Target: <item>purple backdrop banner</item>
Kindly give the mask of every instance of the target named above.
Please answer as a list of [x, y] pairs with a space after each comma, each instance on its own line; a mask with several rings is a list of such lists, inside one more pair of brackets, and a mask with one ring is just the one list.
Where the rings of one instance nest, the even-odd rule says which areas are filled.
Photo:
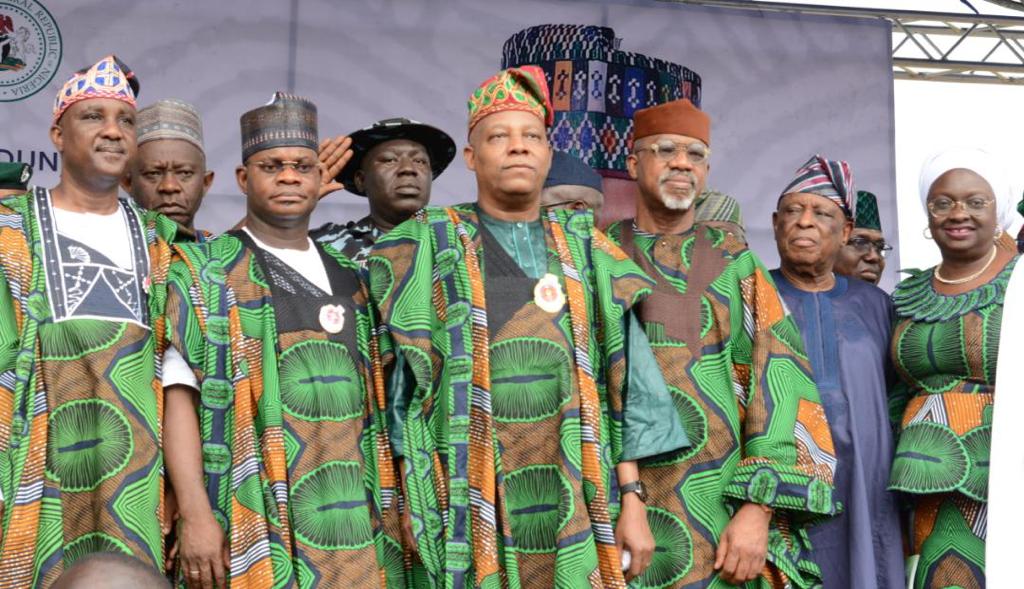
[[[700, 76], [703, 107], [713, 117], [711, 186], [739, 198], [753, 248], [772, 266], [778, 262], [769, 222], [779, 193], [793, 171], [815, 152], [851, 161], [858, 187], [880, 194], [882, 222], [890, 241], [896, 242], [893, 94], [888, 24], [869, 20], [800, 16], [706, 8], [655, 1], [489, 0], [300, 0], [268, 2], [182, 0], [157, 3], [122, 0], [0, 0], [0, 46], [9, 16], [13, 60], [0, 63], [0, 160], [32, 161], [39, 185], [54, 185], [58, 160], [47, 135], [54, 94], [70, 73], [113, 51], [136, 71], [141, 82], [141, 105], [173, 96], [196, 104], [203, 115], [209, 164], [218, 177], [200, 213], [199, 225], [219, 232], [238, 221], [245, 206], [233, 176], [240, 157], [239, 116], [283, 88], [307, 96], [319, 105], [321, 136], [348, 133], [381, 118], [404, 116], [445, 128], [461, 146], [465, 141], [466, 98], [476, 85], [500, 68], [504, 40], [526, 27], [550, 23], [595, 25], [613, 28], [620, 49], [683, 65]], [[458, 157], [434, 186], [434, 203], [446, 204], [473, 199], [474, 181]], [[366, 200], [346, 192], [328, 196], [316, 213], [316, 221], [355, 219], [366, 214]], [[898, 259], [889, 263], [882, 286], [893, 286]]]

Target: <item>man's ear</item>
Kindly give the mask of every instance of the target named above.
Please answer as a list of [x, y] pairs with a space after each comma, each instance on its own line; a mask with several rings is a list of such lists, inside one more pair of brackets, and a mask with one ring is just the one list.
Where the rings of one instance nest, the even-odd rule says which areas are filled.
[[638, 177], [637, 172], [637, 165], [638, 163], [636, 155], [631, 153], [627, 157], [626, 164], [627, 162], [627, 170], [630, 178], [635, 181]]
[[353, 176], [353, 181], [355, 185], [355, 189], [360, 192], [365, 193], [365, 173], [360, 169], [355, 172]]
[[846, 218], [844, 224], [842, 232], [842, 243], [845, 245], [849, 240], [851, 236], [854, 226], [853, 220], [849, 218]]
[[246, 165], [239, 165], [236, 169], [236, 180], [239, 188], [243, 194], [248, 194], [247, 179], [248, 181], [248, 171]]
[[475, 154], [474, 149], [471, 144], [464, 147], [463, 154], [464, 160], [468, 169], [471, 171], [475, 171]]
[[58, 153], [63, 154], [63, 131], [58, 121], [52, 125], [49, 131], [50, 139]]
[[204, 175], [203, 180], [203, 189], [202, 193], [204, 197], [211, 187], [216, 173], [212, 170], [208, 170]]

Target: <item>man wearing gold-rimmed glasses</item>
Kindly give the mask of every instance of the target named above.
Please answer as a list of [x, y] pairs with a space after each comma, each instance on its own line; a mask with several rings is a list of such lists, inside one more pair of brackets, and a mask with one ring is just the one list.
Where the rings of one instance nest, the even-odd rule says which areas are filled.
[[817, 582], [795, 521], [831, 515], [837, 509], [831, 499], [832, 443], [798, 333], [761, 261], [737, 238], [719, 229], [694, 223], [695, 201], [704, 189], [710, 168], [710, 119], [685, 99], [638, 111], [635, 115], [633, 153], [627, 158], [628, 171], [639, 187], [636, 216], [609, 227], [608, 233], [655, 282], [652, 295], [639, 304], [640, 316], [692, 446], [678, 456], [642, 463], [639, 473], [648, 490], [647, 512], [657, 547], [653, 561], [641, 579], [643, 586], [680, 587], [721, 586], [722, 582], [750, 588], [786, 579], [797, 587]]

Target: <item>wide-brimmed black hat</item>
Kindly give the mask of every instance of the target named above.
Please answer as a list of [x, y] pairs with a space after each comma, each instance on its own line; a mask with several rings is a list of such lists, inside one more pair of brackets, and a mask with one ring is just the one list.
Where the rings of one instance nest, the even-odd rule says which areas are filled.
[[356, 187], [354, 179], [356, 171], [360, 169], [364, 158], [369, 151], [383, 142], [400, 139], [410, 140], [423, 145], [429, 156], [433, 178], [437, 178], [447, 167], [455, 156], [456, 148], [454, 140], [446, 133], [438, 128], [405, 118], [398, 117], [381, 120], [368, 127], [359, 130], [349, 135], [352, 141], [353, 156], [335, 179], [344, 184], [346, 190], [364, 197], [365, 193]]

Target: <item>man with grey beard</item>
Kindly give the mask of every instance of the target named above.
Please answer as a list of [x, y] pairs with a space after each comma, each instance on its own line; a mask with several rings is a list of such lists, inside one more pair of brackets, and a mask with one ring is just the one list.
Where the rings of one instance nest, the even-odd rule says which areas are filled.
[[638, 471], [645, 486], [648, 519], [656, 542], [655, 557], [636, 585], [669, 587], [759, 586], [787, 577], [797, 588], [820, 584], [816, 566], [807, 561], [809, 550], [803, 525], [837, 511], [830, 492], [835, 462], [830, 434], [798, 332], [762, 262], [738, 238], [715, 227], [694, 223], [696, 198], [704, 190], [710, 166], [710, 119], [688, 101], [680, 100], [636, 111], [633, 150], [626, 165], [639, 190], [636, 217], [610, 226], [607, 233], [655, 282], [652, 294], [636, 307], [692, 447], [677, 457], [642, 462]]

